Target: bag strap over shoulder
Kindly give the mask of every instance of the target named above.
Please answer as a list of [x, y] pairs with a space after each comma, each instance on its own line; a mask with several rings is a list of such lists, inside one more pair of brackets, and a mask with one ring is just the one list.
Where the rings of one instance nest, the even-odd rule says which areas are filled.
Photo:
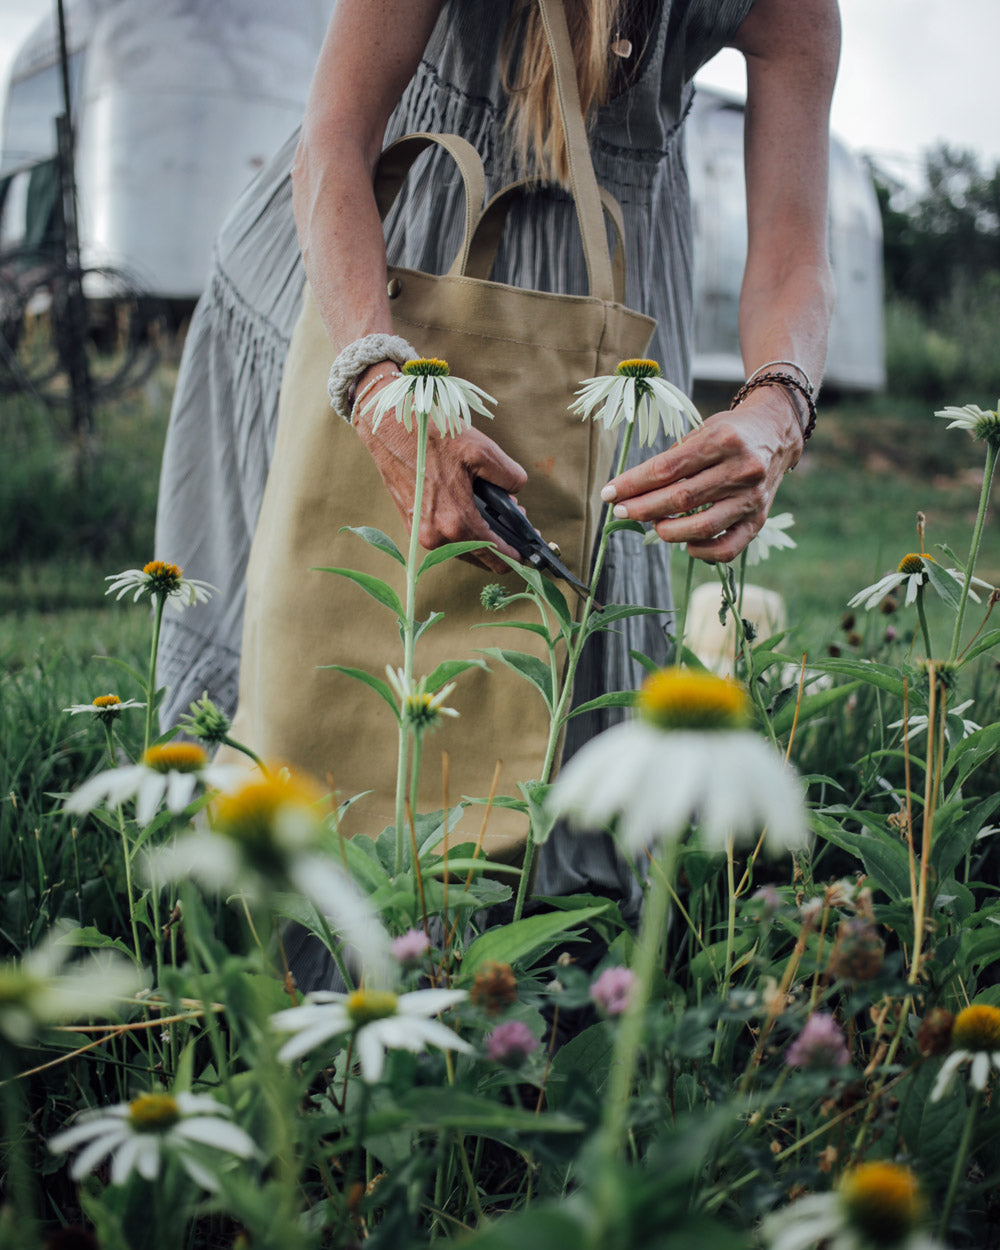
[[[514, 199], [544, 184], [539, 178], [528, 177], [507, 185], [495, 194], [488, 203], [476, 224], [465, 270], [459, 272], [457, 259], [451, 270], [452, 273], [464, 272], [465, 277], [488, 280], [491, 274], [507, 217]], [[623, 216], [619, 203], [605, 188], [599, 187], [598, 192], [603, 211], [611, 222], [614, 231], [615, 247], [611, 260], [613, 298], [615, 303], [625, 304], [625, 253]]]
[[607, 301], [614, 299], [611, 264], [604, 227], [600, 196], [594, 172], [580, 100], [575, 65], [565, 12], [562, 0], [537, 0], [543, 25], [552, 56], [559, 106], [565, 134], [571, 187], [582, 236], [591, 296]]
[[376, 166], [374, 181], [375, 198], [380, 217], [383, 221], [397, 198], [405, 178], [416, 159], [432, 145], [438, 145], [450, 154], [458, 167], [463, 181], [465, 194], [465, 216], [462, 245], [452, 267], [453, 271], [464, 272], [467, 265], [476, 222], [480, 215], [485, 193], [485, 177], [481, 158], [475, 148], [466, 139], [454, 134], [413, 133], [402, 137], [384, 149]]

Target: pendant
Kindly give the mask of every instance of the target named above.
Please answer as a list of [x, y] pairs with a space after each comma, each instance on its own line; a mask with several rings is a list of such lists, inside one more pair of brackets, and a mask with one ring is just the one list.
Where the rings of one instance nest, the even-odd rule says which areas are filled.
[[611, 53], [622, 59], [626, 59], [631, 56], [633, 49], [632, 43], [628, 38], [618, 37], [611, 43], [610, 47]]

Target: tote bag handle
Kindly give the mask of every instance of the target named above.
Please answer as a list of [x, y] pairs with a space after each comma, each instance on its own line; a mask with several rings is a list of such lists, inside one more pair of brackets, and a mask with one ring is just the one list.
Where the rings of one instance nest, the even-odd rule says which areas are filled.
[[459, 252], [452, 266], [452, 271], [464, 272], [467, 267], [476, 223], [480, 215], [485, 193], [485, 177], [481, 159], [475, 148], [465, 139], [454, 134], [413, 133], [398, 139], [383, 150], [375, 170], [374, 183], [375, 198], [380, 217], [383, 221], [398, 195], [404, 180], [415, 160], [431, 145], [440, 146], [452, 156], [461, 174], [465, 193], [465, 216], [462, 241]]

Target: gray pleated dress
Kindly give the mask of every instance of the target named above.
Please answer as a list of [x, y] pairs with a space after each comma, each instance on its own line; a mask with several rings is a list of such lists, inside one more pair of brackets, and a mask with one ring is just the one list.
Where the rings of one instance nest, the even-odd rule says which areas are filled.
[[[204, 691], [230, 713], [236, 705], [247, 562], [273, 446], [283, 362], [298, 314], [305, 279], [291, 209], [290, 168], [297, 138], [295, 134], [241, 196], [218, 236], [209, 285], [194, 313], [182, 361], [164, 453], [156, 531], [156, 554], [219, 588], [210, 602], [164, 619], [158, 677], [167, 690], [161, 721], [167, 727]], [[691, 213], [681, 134], [696, 70], [730, 41], [754, 0], [663, 0], [634, 44], [638, 64], [627, 88], [600, 110], [593, 125], [591, 147], [597, 180], [621, 202], [627, 241], [627, 304], [658, 320], [650, 352], [674, 383], [689, 388], [693, 326]], [[488, 197], [520, 174], [511, 165], [504, 141], [505, 96], [498, 69], [498, 53], [510, 6], [503, 0], [446, 0], [417, 72], [391, 118], [385, 142], [412, 131], [457, 132], [475, 145], [484, 161]], [[593, 647], [578, 677], [576, 701], [639, 684], [642, 673], [628, 653], [635, 648], [662, 663], [669, 604], [668, 551], [660, 544], [644, 548], [638, 535], [622, 534], [613, 541], [599, 597], [665, 608], [664, 614], [627, 621]], [[493, 274], [496, 281], [543, 290], [586, 294], [586, 272], [571, 198], [554, 187], [524, 200], [512, 210]], [[385, 224], [389, 263], [436, 272], [447, 269], [460, 237], [461, 187], [443, 154], [429, 154], [416, 166]], [[620, 898], [626, 915], [634, 918], [641, 895], [631, 867], [620, 861], [609, 839], [561, 836], [557, 831], [541, 854], [537, 890], [545, 895], [594, 890]], [[566, 754], [617, 717], [611, 711], [571, 720]], [[632, 462], [653, 453], [635, 446]]]

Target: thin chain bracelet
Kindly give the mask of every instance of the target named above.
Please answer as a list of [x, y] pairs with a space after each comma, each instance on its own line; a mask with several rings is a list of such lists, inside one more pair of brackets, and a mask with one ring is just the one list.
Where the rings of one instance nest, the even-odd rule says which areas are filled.
[[803, 397], [807, 406], [808, 418], [804, 427], [800, 427], [805, 445], [814, 431], [817, 419], [817, 410], [811, 385], [805, 385], [797, 378], [789, 374], [776, 372], [770, 372], [751, 377], [735, 394], [729, 406], [731, 412], [754, 390], [764, 386], [778, 386], [795, 391]]

